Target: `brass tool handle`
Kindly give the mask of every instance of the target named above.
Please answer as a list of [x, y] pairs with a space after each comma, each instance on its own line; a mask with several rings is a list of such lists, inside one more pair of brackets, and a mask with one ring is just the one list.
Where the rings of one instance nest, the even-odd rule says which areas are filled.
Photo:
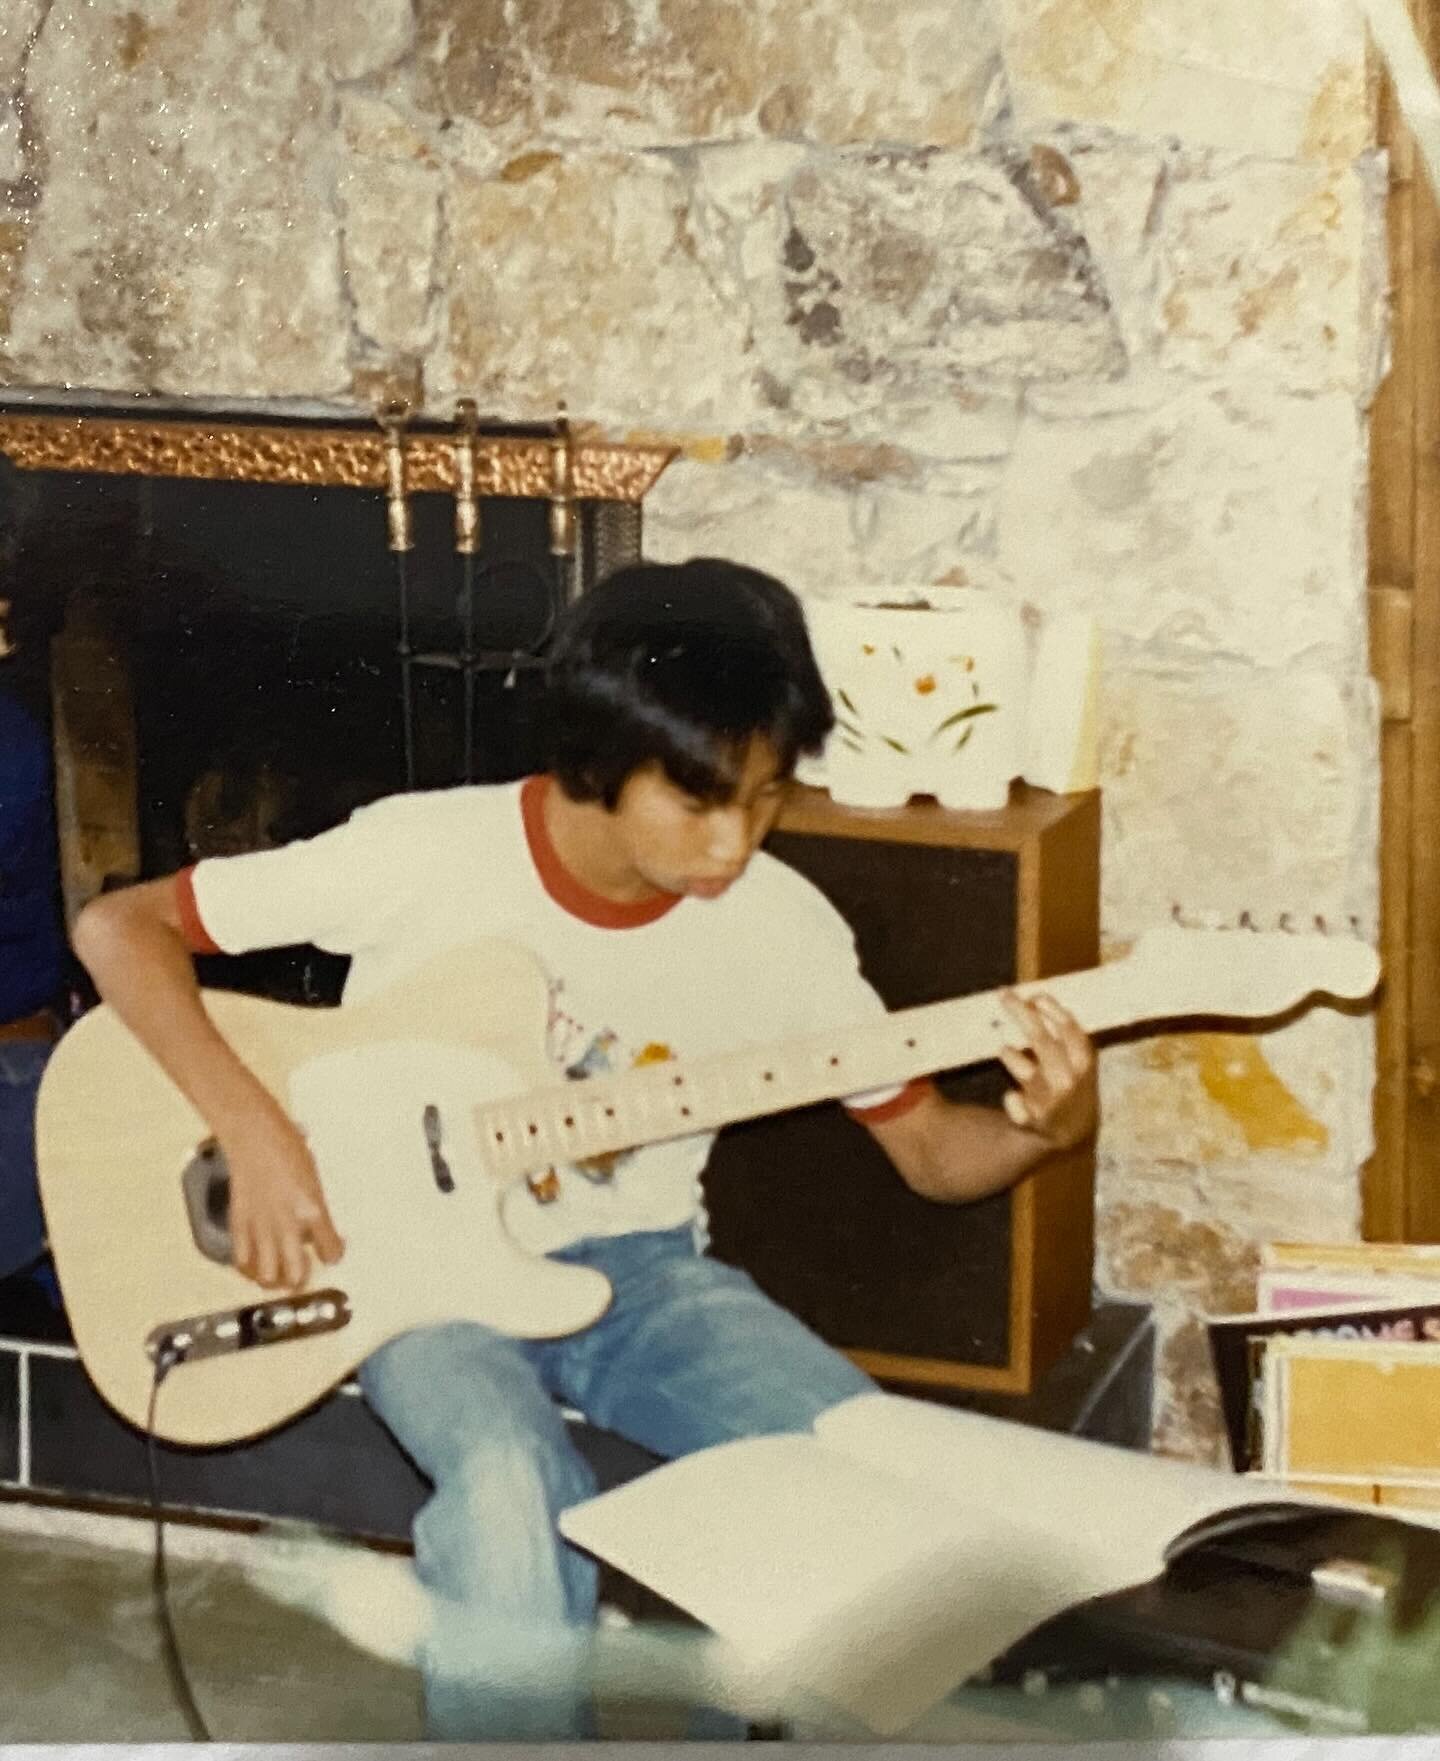
[[558, 557], [573, 557], [576, 546], [576, 519], [573, 486], [573, 445], [565, 402], [561, 402], [558, 409], [556, 438], [551, 442], [550, 553]]
[[455, 547], [460, 555], [475, 555], [480, 545], [480, 520], [476, 486], [478, 412], [475, 400], [466, 398], [458, 401], [456, 408], [456, 439], [453, 447], [456, 474]]
[[384, 434], [387, 477], [388, 544], [393, 553], [407, 552], [413, 548], [412, 524], [406, 484], [405, 427], [410, 412], [404, 403], [389, 403], [382, 408], [378, 417]]

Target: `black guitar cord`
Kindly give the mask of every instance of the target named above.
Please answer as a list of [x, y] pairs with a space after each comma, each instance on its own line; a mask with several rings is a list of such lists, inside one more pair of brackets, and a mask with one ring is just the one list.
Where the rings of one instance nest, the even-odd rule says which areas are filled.
[[159, 1389], [169, 1371], [181, 1358], [173, 1346], [163, 1345], [157, 1351], [146, 1426], [146, 1440], [151, 1502], [155, 1531], [155, 1543], [152, 1582], [162, 1640], [162, 1654], [168, 1679], [186, 1722], [191, 1741], [208, 1742], [213, 1739], [193, 1695], [180, 1651], [170, 1611], [155, 1426], [156, 1409]]

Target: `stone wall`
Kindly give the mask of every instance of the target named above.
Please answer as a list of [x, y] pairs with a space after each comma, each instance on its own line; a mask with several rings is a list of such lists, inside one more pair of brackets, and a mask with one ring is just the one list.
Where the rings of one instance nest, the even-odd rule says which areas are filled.
[[[1095, 611], [1105, 632], [1105, 936], [1115, 946], [1171, 915], [1375, 921], [1376, 716], [1363, 635], [1367, 411], [1382, 351], [1384, 173], [1372, 150], [1362, 42], [1351, 9], [1297, 0], [453, 0], [133, 0], [8, 0], [0, 25], [0, 371], [13, 384], [264, 400], [291, 408], [367, 407], [378, 385], [408, 386], [443, 416], [462, 393], [506, 418], [548, 417], [557, 397], [609, 434], [673, 436], [684, 448], [648, 505], [650, 553], [731, 552], [821, 594], [919, 586]], [[1246, 1300], [1258, 1241], [1356, 1233], [1373, 1061], [1369, 1025], [1320, 1011], [1279, 1034], [1149, 1039], [1105, 1055], [1099, 1282], [1108, 1292], [1156, 1299], [1165, 1327], [1161, 1446], [1204, 1455], [1217, 1434], [1196, 1312]]]

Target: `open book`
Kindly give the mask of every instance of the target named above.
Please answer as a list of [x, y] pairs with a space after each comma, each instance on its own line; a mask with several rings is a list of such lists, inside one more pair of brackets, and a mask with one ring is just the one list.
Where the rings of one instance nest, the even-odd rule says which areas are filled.
[[1201, 1517], [1276, 1497], [1274, 1488], [1221, 1472], [877, 1392], [856, 1397], [824, 1413], [812, 1433], [730, 1442], [679, 1460], [564, 1512], [560, 1526], [567, 1538], [643, 1583], [726, 1639], [749, 1668], [837, 1705], [880, 1736], [897, 1734], [1036, 1625], [1085, 1598], [1148, 1581], [1163, 1572], [1167, 1544]]

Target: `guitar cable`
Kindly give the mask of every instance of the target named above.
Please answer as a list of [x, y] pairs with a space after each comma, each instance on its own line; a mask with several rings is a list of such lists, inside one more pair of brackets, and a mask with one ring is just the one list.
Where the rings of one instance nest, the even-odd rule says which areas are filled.
[[160, 1385], [183, 1354], [168, 1341], [157, 1348], [146, 1426], [146, 1441], [151, 1503], [155, 1532], [152, 1584], [162, 1641], [162, 1657], [170, 1687], [181, 1709], [192, 1742], [209, 1742], [213, 1740], [191, 1688], [171, 1615], [155, 1422]]

